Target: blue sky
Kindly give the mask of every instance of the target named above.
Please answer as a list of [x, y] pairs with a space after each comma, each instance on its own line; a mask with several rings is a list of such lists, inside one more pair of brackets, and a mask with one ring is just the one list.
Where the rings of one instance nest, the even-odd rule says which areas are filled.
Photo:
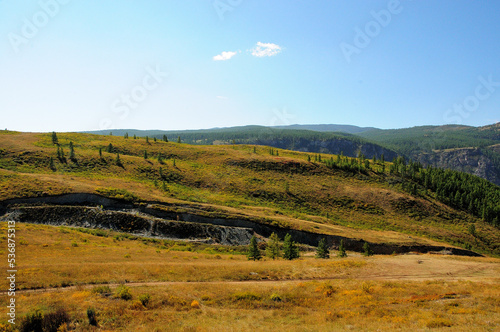
[[117, 128], [158, 129], [191, 129], [248, 125], [273, 125], [330, 123], [394, 128], [452, 123], [480, 126], [500, 122], [500, 2], [449, 0], [435, 1], [287, 0], [119, 0], [50, 0], [34, 1], [0, 0], [0, 128], [24, 131], [78, 131]]

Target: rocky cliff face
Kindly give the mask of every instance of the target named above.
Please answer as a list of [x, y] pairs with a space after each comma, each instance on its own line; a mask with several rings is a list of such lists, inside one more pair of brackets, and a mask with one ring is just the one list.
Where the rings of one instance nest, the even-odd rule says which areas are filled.
[[464, 148], [460, 149], [452, 149], [439, 151], [419, 155], [415, 158], [425, 165], [460, 171], [475, 175], [485, 179], [500, 186], [500, 167], [488, 156], [480, 149], [476, 148]]

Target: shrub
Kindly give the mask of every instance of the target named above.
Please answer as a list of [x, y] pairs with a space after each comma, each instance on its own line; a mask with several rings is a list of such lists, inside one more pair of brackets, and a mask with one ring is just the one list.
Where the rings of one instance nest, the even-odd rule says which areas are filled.
[[270, 299], [275, 302], [281, 302], [282, 300], [282, 299], [278, 294], [274, 293], [270, 296]]
[[21, 322], [20, 327], [20, 331], [23, 332], [42, 331], [43, 317], [42, 313], [37, 310], [37, 311], [30, 313], [29, 312]]
[[194, 300], [193, 302], [192, 300], [191, 307], [195, 309], [199, 309], [200, 307], [200, 305], [198, 301], [196, 300]]
[[90, 325], [95, 326], [97, 326], [97, 319], [95, 309], [89, 307], [87, 310], [87, 314], [88, 320]]
[[92, 293], [97, 294], [107, 294], [111, 293], [111, 290], [109, 286], [105, 285], [106, 286], [97, 286], [93, 288], [92, 289]]
[[251, 292], [241, 292], [233, 294], [233, 298], [238, 301], [244, 301], [242, 300], [253, 301], [260, 300], [261, 298], [261, 296]]
[[129, 287], [122, 285], [118, 287], [115, 294], [116, 294], [116, 297], [125, 300], [130, 300], [132, 299], [132, 295], [130, 292], [130, 291]]
[[44, 315], [42, 325], [42, 330], [45, 332], [57, 332], [62, 325], [70, 322], [70, 319], [68, 314], [65, 309], [61, 308], [60, 308], [55, 311], [56, 312], [49, 313]]
[[150, 294], [144, 294], [140, 295], [138, 299], [139, 299], [139, 300], [145, 308], [146, 307], [147, 307], [150, 301]]

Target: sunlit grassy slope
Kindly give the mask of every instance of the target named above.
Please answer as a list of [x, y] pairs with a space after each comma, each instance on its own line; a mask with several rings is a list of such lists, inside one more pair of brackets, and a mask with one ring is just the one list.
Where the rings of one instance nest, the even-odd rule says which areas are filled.
[[[257, 331], [377, 331], [443, 329], [458, 331], [494, 331], [499, 322], [499, 259], [419, 255], [381, 256], [366, 257], [350, 252], [348, 258], [340, 258], [318, 259], [304, 252], [301, 258], [293, 261], [265, 259], [259, 262], [248, 261], [240, 248], [138, 238], [119, 233], [27, 224], [20, 224], [16, 226], [18, 267], [16, 296], [18, 324], [30, 313], [38, 311], [45, 315], [63, 308], [69, 317], [68, 329], [76, 331]], [[0, 330], [11, 328], [6, 316], [8, 296], [0, 293]], [[99, 329], [90, 327], [86, 312], [89, 307], [95, 309]], [[124, 283], [131, 297], [121, 298], [118, 293]], [[0, 282], [1, 289], [7, 289], [7, 278]], [[0, 231], [6, 233], [7, 223], [1, 222]], [[0, 246], [4, 247], [6, 239], [0, 236]], [[1, 256], [6, 254], [5, 249], [0, 249]]]
[[[316, 155], [257, 146], [236, 145], [214, 146], [197, 146], [139, 138], [67, 133], [57, 133], [59, 146], [52, 143], [51, 134], [22, 133], [2, 131], [0, 135], [0, 199], [49, 195], [77, 192], [102, 193], [126, 199], [172, 203], [192, 204], [213, 210], [275, 220], [279, 225], [328, 234], [336, 234], [358, 238], [373, 242], [408, 243], [433, 243], [438, 241], [469, 248], [483, 253], [498, 254], [500, 237], [497, 229], [464, 212], [455, 210], [436, 201], [433, 193], [420, 189], [413, 196], [402, 189], [400, 178], [388, 174], [389, 162], [382, 173], [382, 164], [371, 162], [370, 169], [362, 173], [333, 169], [318, 161]], [[70, 160], [70, 141], [74, 147], [74, 159]], [[321, 155], [322, 160], [336, 159], [338, 156]], [[469, 226], [474, 223], [476, 232], [470, 235]], [[58, 147], [63, 149], [64, 157], [58, 156]]]

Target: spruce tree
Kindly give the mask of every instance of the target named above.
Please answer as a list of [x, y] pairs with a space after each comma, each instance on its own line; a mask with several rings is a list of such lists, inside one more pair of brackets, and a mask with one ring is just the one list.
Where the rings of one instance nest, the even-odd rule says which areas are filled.
[[178, 136], [177, 143], [181, 143], [181, 138], [182, 137]]
[[102, 149], [100, 146], [99, 151], [99, 157], [102, 158]]
[[168, 142], [168, 137], [165, 135], [163, 135], [163, 140], [164, 142]]
[[149, 144], [149, 138], [150, 137], [146, 136], [146, 144]]
[[127, 133], [125, 133], [124, 136], [125, 139], [128, 139], [129, 138], [129, 134]]
[[283, 257], [288, 260], [292, 260], [298, 258], [299, 258], [299, 250], [297, 245], [292, 239], [290, 234], [286, 234], [283, 245]]
[[58, 144], [58, 138], [56, 132], [52, 132], [52, 143], [54, 144]]
[[347, 257], [347, 254], [344, 247], [344, 243], [343, 240], [341, 240], [339, 246], [338, 250], [338, 254], [337, 256], [341, 258]]
[[262, 257], [259, 249], [257, 244], [257, 240], [255, 236], [253, 236], [250, 241], [250, 243], [247, 255], [249, 261], [250, 260], [260, 260]]
[[107, 147], [106, 152], [111, 153], [113, 152], [113, 147], [111, 143], [109, 143], [109, 145]]
[[269, 241], [266, 248], [266, 255], [271, 258], [274, 259], [279, 258], [281, 255], [281, 246], [279, 240], [279, 238], [277, 234], [273, 232], [269, 238]]
[[75, 160], [74, 147], [72, 142], [70, 142], [69, 145], [69, 151], [70, 149], [69, 156], [70, 160]]
[[373, 252], [370, 247], [368, 243], [369, 242], [365, 242], [363, 246], [363, 255], [366, 256], [372, 256], [373, 254]]
[[330, 257], [330, 253], [328, 248], [326, 244], [326, 239], [324, 238], [322, 238], [319, 242], [316, 253], [316, 258], [328, 259]]
[[53, 157], [50, 157], [50, 162], [49, 166], [51, 170], [55, 170], [55, 166]]
[[122, 166], [122, 163], [120, 157], [118, 152], [116, 155], [116, 161], [115, 159], [116, 165], [121, 166]]
[[144, 159], [148, 159], [148, 154], [146, 149], [144, 152]]

